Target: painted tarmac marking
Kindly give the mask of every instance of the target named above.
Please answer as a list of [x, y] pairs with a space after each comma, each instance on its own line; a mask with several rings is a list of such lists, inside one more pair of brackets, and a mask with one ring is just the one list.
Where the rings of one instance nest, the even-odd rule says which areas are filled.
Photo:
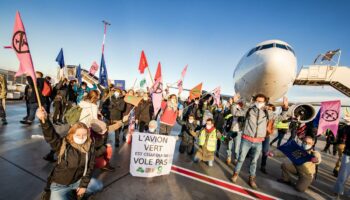
[[174, 173], [178, 174], [203, 183], [222, 189], [251, 199], [273, 200], [281, 199], [261, 192], [239, 186], [235, 184], [212, 177], [190, 170], [174, 165], [172, 165], [171, 171]]

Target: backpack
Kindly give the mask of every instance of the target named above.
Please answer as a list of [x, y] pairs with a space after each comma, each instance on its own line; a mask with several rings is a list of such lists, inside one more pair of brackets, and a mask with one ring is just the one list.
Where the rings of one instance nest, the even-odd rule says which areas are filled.
[[[247, 111], [245, 116], [242, 116], [238, 117], [238, 122], [241, 126], [243, 129], [245, 122], [249, 119], [250, 115], [250, 111], [254, 108], [252, 107], [250, 107]], [[263, 110], [267, 119], [268, 123], [270, 121], [269, 118], [268, 112], [267, 110]], [[268, 126], [271, 126], [271, 124], [267, 123]]]
[[51, 96], [52, 90], [52, 88], [47, 81], [44, 81], [42, 92], [42, 95], [46, 97], [47, 97]]
[[74, 106], [67, 111], [66, 112], [64, 115], [64, 116], [66, 120], [69, 125], [73, 125], [74, 123], [79, 122], [80, 117], [82, 110], [83, 109], [79, 106], [77, 105], [75, 106]]

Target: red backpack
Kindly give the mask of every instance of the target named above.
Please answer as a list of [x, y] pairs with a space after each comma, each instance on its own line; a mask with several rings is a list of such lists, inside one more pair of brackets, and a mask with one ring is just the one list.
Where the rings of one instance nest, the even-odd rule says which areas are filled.
[[50, 96], [52, 92], [52, 88], [48, 82], [46, 81], [44, 81], [44, 83], [42, 91], [42, 95], [46, 97]]

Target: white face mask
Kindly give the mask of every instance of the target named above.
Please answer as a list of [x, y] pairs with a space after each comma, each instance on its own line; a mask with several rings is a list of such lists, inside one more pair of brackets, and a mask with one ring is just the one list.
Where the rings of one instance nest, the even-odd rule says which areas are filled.
[[191, 124], [195, 121], [193, 120], [189, 120], [189, 124], [190, 122]]
[[195, 105], [196, 103], [198, 106], [199, 102], [200, 101], [195, 101]]
[[255, 106], [260, 109], [264, 107], [265, 105], [265, 103], [261, 103], [257, 102], [256, 101]]
[[176, 99], [171, 99], [171, 102], [174, 104], [176, 104]]
[[117, 98], [118, 98], [120, 94], [117, 92], [113, 94], [115, 95], [114, 96]]
[[73, 135], [73, 140], [76, 144], [80, 145], [85, 143], [87, 139], [86, 135], [82, 140], [80, 137], [79, 137], [75, 135]]
[[304, 144], [303, 142], [302, 147], [305, 148], [303, 149], [307, 151], [311, 149], [312, 147], [312, 145]]
[[149, 132], [154, 133], [155, 132], [155, 128], [149, 128]]
[[148, 101], [148, 97], [144, 97], [143, 99], [144, 101]]

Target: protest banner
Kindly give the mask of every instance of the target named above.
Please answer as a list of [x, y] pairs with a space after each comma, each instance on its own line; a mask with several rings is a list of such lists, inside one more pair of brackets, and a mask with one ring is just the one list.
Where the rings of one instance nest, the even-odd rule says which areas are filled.
[[125, 90], [125, 80], [114, 80], [114, 87], [117, 88], [122, 89], [120, 90]]
[[134, 132], [132, 136], [132, 144], [130, 166], [130, 171], [131, 175], [141, 177], [151, 177], [165, 175], [169, 174], [171, 169], [176, 140], [174, 136], [169, 136], [159, 135], [144, 133]]
[[300, 146], [293, 140], [290, 141], [278, 147], [279, 150], [283, 153], [290, 159], [293, 164], [297, 165], [301, 165], [306, 162], [310, 161], [312, 157], [309, 153]]

